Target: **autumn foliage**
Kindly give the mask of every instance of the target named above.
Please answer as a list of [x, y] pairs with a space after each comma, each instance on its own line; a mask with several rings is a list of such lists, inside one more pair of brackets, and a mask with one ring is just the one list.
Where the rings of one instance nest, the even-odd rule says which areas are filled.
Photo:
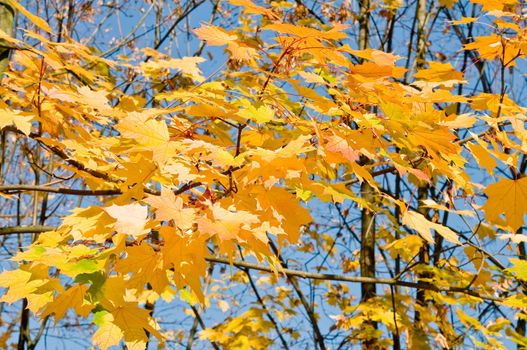
[[[527, 269], [526, 236], [523, 232], [527, 210], [527, 143], [524, 70], [527, 45], [524, 1], [443, 0], [334, 2], [316, 12], [310, 3], [236, 0], [214, 2], [213, 11], [230, 17], [230, 22], [203, 21], [186, 33], [199, 48], [195, 55], [168, 54], [159, 35], [152, 47], [125, 45], [103, 52], [78, 37], [52, 29], [57, 19], [44, 19], [34, 14], [39, 8], [12, 0], [0, 3], [13, 9], [21, 19], [13, 34], [1, 31], [2, 44], [11, 54], [0, 84], [1, 176], [3, 245], [11, 255], [0, 273], [2, 334], [0, 347], [33, 348], [46, 332], [67, 324], [77, 334], [88, 334], [93, 346], [102, 349], [124, 344], [129, 349], [159, 348], [290, 349], [340, 349], [358, 346], [368, 349], [526, 348]], [[172, 21], [181, 21], [203, 3], [182, 4]], [[163, 13], [163, 0], [151, 5]]]

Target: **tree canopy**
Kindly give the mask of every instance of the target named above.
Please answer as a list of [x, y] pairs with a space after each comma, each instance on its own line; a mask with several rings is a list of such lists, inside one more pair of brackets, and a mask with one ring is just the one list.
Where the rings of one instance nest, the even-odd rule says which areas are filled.
[[526, 7], [523, 0], [252, 1], [248, 0], [137, 1], [1, 0], [0, 5], [0, 155], [1, 235], [3, 249], [0, 348], [35, 349], [49, 337], [59, 337], [69, 344], [95, 348], [278, 349], [384, 349], [527, 348], [527, 237], [524, 233], [527, 204], [526, 58], [527, 48]]

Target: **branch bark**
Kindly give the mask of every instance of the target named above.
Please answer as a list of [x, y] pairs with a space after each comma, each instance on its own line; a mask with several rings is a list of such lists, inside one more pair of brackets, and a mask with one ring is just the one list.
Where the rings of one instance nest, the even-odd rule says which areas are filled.
[[502, 302], [504, 299], [500, 297], [478, 292], [474, 290], [455, 286], [444, 286], [423, 282], [416, 282], [401, 280], [394, 278], [376, 278], [361, 276], [352, 276], [335, 274], [315, 273], [287, 268], [278, 270], [268, 266], [263, 266], [246, 262], [238, 261], [230, 261], [229, 259], [216, 257], [209, 257], [205, 259], [210, 262], [234, 266], [243, 269], [249, 269], [272, 273], [281, 273], [289, 277], [296, 277], [306, 279], [347, 282], [354, 283], [371, 283], [398, 286], [432, 291], [436, 292], [457, 293], [468, 295], [482, 299], [498, 302]]

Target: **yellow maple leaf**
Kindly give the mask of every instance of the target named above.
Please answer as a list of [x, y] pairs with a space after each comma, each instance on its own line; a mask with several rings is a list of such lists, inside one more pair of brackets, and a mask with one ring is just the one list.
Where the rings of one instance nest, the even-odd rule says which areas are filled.
[[123, 137], [134, 140], [140, 144], [153, 147], [165, 145], [169, 140], [169, 135], [167, 126], [165, 122], [152, 119], [146, 114], [135, 112], [129, 112], [125, 118], [121, 119], [117, 127]]
[[106, 112], [111, 111], [111, 106], [109, 105], [109, 101], [107, 97], [108, 92], [103, 90], [92, 90], [86, 86], [81, 87], [77, 88], [77, 93], [73, 95], [76, 100], [81, 103], [92, 107], [102, 112]]
[[459, 83], [464, 81], [462, 73], [454, 69], [450, 63], [428, 62], [429, 68], [419, 70], [415, 75], [415, 78], [422, 79], [427, 81], [436, 82], [441, 82], [446, 81]]
[[157, 327], [152, 326], [153, 321], [148, 310], [140, 307], [137, 303], [131, 302], [127, 302], [123, 305], [115, 308], [110, 311], [114, 319], [113, 322], [123, 333], [124, 340], [128, 345], [137, 346], [140, 348], [141, 344], [146, 344], [148, 340], [147, 331], [159, 340], [163, 339], [162, 335], [158, 332]]
[[380, 50], [372, 49], [359, 50], [355, 50], [345, 47], [344, 46], [343, 51], [347, 52], [361, 58], [372, 61], [375, 64], [379, 66], [394, 66], [397, 60], [398, 60], [402, 57], [391, 53], [385, 52]]
[[83, 240], [87, 238], [92, 239], [98, 243], [103, 243], [111, 232], [111, 229], [115, 220], [100, 207], [91, 206], [86, 208], [76, 208], [72, 210], [72, 214], [66, 217], [63, 221], [63, 227], [70, 228], [70, 233], [73, 237], [75, 241], [79, 240]]
[[154, 77], [159, 74], [159, 70], [167, 69], [172, 69], [180, 72], [184, 75], [189, 77], [199, 82], [205, 81], [203, 75], [202, 77], [201, 71], [197, 65], [205, 61], [205, 59], [201, 57], [185, 57], [178, 59], [172, 59], [174, 58], [155, 60], [151, 60], [147, 62], [142, 62], [139, 67], [144, 71], [145, 75]]
[[0, 274], [0, 287], [4, 288], [8, 288], [7, 292], [1, 297], [0, 301], [10, 303], [12, 303], [23, 298], [27, 295], [32, 293], [47, 282], [46, 280], [38, 279], [32, 279], [33, 277], [31, 272], [20, 269], [19, 270], [5, 271]]
[[149, 196], [143, 201], [149, 204], [155, 209], [156, 219], [162, 221], [174, 220], [175, 224], [182, 230], [185, 231], [193, 226], [195, 215], [195, 210], [192, 208], [184, 208], [183, 198], [179, 197], [176, 197], [172, 191], [166, 188], [162, 188], [161, 192], [161, 196]]
[[270, 30], [278, 32], [284, 34], [288, 34], [303, 38], [314, 38], [319, 39], [334, 40], [338, 40], [346, 37], [346, 34], [341, 31], [348, 28], [348, 26], [343, 24], [335, 24], [331, 29], [327, 31], [323, 31], [303, 26], [296, 25], [285, 23], [279, 23], [277, 24], [272, 24], [268, 25], [263, 28], [265, 30]]
[[124, 305], [125, 301], [124, 297], [126, 289], [126, 283], [124, 280], [123, 276], [111, 276], [105, 280], [103, 285], [98, 295], [100, 304], [106, 309], [110, 310], [120, 306]]
[[87, 317], [89, 313], [95, 306], [85, 303], [84, 298], [89, 287], [88, 285], [77, 284], [58, 296], [52, 303], [48, 304], [42, 314], [42, 317], [53, 314], [55, 315], [55, 326], [59, 320], [63, 318], [69, 308], [73, 308], [78, 315], [83, 317]]
[[270, 18], [279, 18], [271, 11], [273, 10], [269, 9], [257, 5], [252, 2], [253, 1], [247, 0], [229, 0], [229, 2], [233, 5], [239, 6], [243, 6], [244, 8], [244, 12], [253, 14], [264, 15]]
[[231, 59], [241, 61], [249, 61], [258, 58], [259, 56], [257, 49], [246, 44], [236, 41], [232, 41], [228, 44], [227, 49], [231, 54]]
[[28, 300], [28, 304], [27, 308], [33, 312], [35, 314], [36, 314], [49, 303], [53, 301], [53, 291], [47, 291], [47, 292], [35, 294], [30, 294], [26, 296], [27, 302]]
[[420, 237], [416, 235], [409, 235], [399, 239], [398, 239], [386, 245], [384, 249], [388, 250], [393, 258], [395, 258], [399, 255], [404, 259], [411, 260], [420, 250], [424, 243]]
[[276, 225], [282, 227], [287, 236], [288, 241], [292, 243], [297, 242], [300, 236], [300, 228], [312, 221], [311, 215], [309, 214], [309, 210], [301, 206], [297, 198], [286, 190], [282, 188], [272, 187], [271, 189], [267, 190], [259, 188], [254, 190], [259, 206], [265, 209], [265, 218], [271, 221], [276, 221]]
[[147, 221], [147, 213], [148, 215], [147, 207], [136, 203], [122, 206], [115, 205], [105, 208], [105, 210], [109, 215], [117, 220], [114, 226], [117, 232], [120, 233], [134, 236], [138, 236], [148, 233], [145, 229], [145, 225]]
[[387, 8], [393, 10], [395, 10], [402, 6], [403, 1], [401, 0], [383, 0], [384, 4], [386, 4]]
[[163, 226], [159, 231], [164, 243], [161, 251], [166, 268], [173, 268], [174, 272], [173, 277], [177, 287], [181, 289], [187, 285], [196, 296], [201, 303], [204, 299], [200, 278], [204, 275], [208, 265], [204, 257], [208, 254], [207, 248], [205, 242], [208, 237], [204, 234], [193, 235], [181, 234], [175, 227]]
[[124, 335], [122, 330], [118, 326], [114, 324], [114, 318], [112, 314], [106, 311], [101, 311], [94, 314], [94, 323], [99, 326], [98, 330], [94, 333], [93, 338], [93, 344], [99, 346], [102, 350], [106, 350], [113, 346], [117, 346], [123, 337]]
[[237, 39], [237, 35], [232, 35], [228, 33], [223, 29], [219, 27], [211, 25], [204, 25], [199, 28], [192, 30], [197, 35], [200, 40], [206, 41], [208, 45], [215, 46], [221, 46], [226, 45], [233, 41]]
[[468, 144], [467, 146], [478, 163], [480, 167], [485, 167], [492, 176], [494, 168], [498, 165], [496, 160], [492, 157], [487, 148], [483, 147], [478, 142], [473, 144]]
[[446, 119], [440, 121], [438, 124], [442, 126], [446, 126], [452, 129], [468, 128], [474, 125], [476, 121], [476, 118], [472, 115], [468, 113], [465, 114], [455, 115], [448, 116]]
[[251, 104], [249, 107], [241, 110], [237, 113], [240, 117], [255, 121], [259, 124], [263, 124], [269, 122], [275, 118], [275, 113], [273, 109], [266, 105], [264, 105], [257, 107]]
[[512, 231], [517, 231], [524, 223], [524, 216], [527, 212], [527, 176], [517, 180], [513, 180], [502, 178], [496, 183], [489, 185], [484, 192], [488, 195], [488, 200], [482, 208], [485, 211], [487, 220], [493, 223], [500, 224], [499, 216], [504, 213], [506, 220], [506, 224], [510, 227]]
[[430, 230], [434, 230], [442, 236], [448, 241], [456, 244], [460, 244], [457, 234], [447, 227], [440, 224], [431, 222], [423, 215], [414, 211], [408, 210], [403, 214], [402, 221], [403, 225], [405, 225], [418, 232], [422, 238], [426, 240], [428, 243], [432, 244], [434, 243], [434, 239]]
[[169, 283], [161, 255], [157, 253], [147, 244], [144, 243], [140, 245], [131, 247], [126, 250], [127, 258], [118, 261], [115, 266], [115, 271], [122, 273], [131, 273], [131, 277], [127, 282], [127, 286], [138, 290], [142, 290], [148, 282], [154, 291], [161, 293], [169, 286]]
[[[357, 161], [360, 154], [358, 150], [356, 150], [351, 147], [346, 139], [336, 134], [334, 134], [326, 137], [325, 139], [327, 143], [325, 144], [324, 149], [330, 152], [325, 158], [327, 162], [333, 163], [332, 160], [335, 160], [335, 162], [342, 162], [343, 158], [351, 163]], [[337, 153], [340, 157], [330, 157], [333, 155], [330, 153]]]
[[260, 222], [257, 216], [249, 212], [241, 210], [236, 210], [232, 208], [227, 209], [221, 208], [220, 203], [216, 203], [211, 206], [212, 219], [204, 217], [198, 220], [198, 227], [200, 232], [212, 235], [216, 235], [220, 242], [240, 239], [240, 233], [244, 230], [250, 230], [251, 225]]
[[[475, 37], [474, 41], [464, 45], [465, 50], [477, 50], [482, 58], [489, 60], [497, 58], [501, 59], [510, 66], [515, 66], [515, 59], [521, 51], [511, 45], [507, 45], [501, 36], [494, 34], [487, 36], [479, 36]], [[486, 4], [487, 0], [485, 0]]]
[[33, 118], [31, 116], [20, 114], [19, 112], [8, 109], [1, 108], [0, 111], [0, 128], [5, 128], [3, 127], [14, 125], [18, 129], [24, 133], [25, 135], [29, 135], [31, 131], [31, 122]]

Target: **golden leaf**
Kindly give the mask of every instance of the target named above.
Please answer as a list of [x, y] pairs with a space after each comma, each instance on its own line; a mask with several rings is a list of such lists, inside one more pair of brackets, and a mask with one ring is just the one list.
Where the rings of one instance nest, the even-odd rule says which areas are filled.
[[431, 230], [434, 230], [448, 241], [457, 244], [461, 244], [458, 238], [457, 234], [447, 227], [430, 221], [423, 215], [414, 211], [408, 210], [403, 214], [402, 223], [418, 232], [422, 238], [426, 240], [430, 244], [434, 244], [434, 239]]
[[237, 39], [237, 36], [229, 34], [224, 30], [216, 26], [210, 25], [204, 25], [199, 28], [192, 31], [197, 35], [199, 39], [206, 41], [208, 45], [215, 46], [221, 46], [226, 45]]
[[504, 213], [506, 220], [505, 224], [509, 226], [515, 233], [524, 223], [524, 216], [527, 212], [527, 176], [517, 180], [513, 180], [502, 178], [497, 182], [488, 186], [484, 192], [488, 195], [488, 200], [482, 208], [485, 211], [487, 220], [493, 223], [500, 224], [501, 222], [499, 216]]

